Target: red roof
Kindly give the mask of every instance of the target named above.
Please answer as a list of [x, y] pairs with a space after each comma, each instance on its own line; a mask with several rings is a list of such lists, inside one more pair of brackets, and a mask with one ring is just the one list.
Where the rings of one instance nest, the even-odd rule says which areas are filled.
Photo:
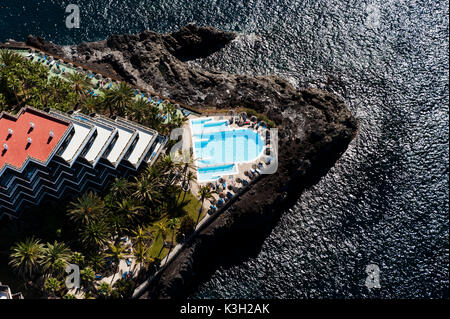
[[[17, 170], [21, 170], [29, 157], [45, 164], [54, 152], [56, 147], [64, 136], [70, 125], [69, 123], [53, 117], [47, 114], [30, 108], [27, 108], [22, 110], [17, 118], [8, 114], [0, 115], [0, 173], [7, 163]], [[34, 128], [30, 130], [30, 122], [34, 122]], [[53, 138], [49, 138], [51, 130], [53, 133]], [[13, 130], [12, 136], [9, 133], [9, 129]], [[8, 149], [3, 149], [6, 142]], [[31, 143], [28, 142], [27, 138], [31, 138]]]

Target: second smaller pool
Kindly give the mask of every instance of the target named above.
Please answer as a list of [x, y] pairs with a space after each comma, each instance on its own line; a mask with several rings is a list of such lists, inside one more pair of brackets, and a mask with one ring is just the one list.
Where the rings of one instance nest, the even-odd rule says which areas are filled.
[[228, 175], [232, 175], [237, 173], [236, 165], [234, 164], [225, 164], [227, 165], [208, 166], [202, 167], [198, 167], [198, 181], [199, 183], [217, 180], [219, 178], [222, 176]]

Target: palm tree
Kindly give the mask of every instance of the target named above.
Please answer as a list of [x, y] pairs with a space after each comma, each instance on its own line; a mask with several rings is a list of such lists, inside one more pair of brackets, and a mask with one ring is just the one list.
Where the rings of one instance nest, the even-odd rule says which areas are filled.
[[6, 78], [3, 79], [2, 87], [3, 95], [6, 97], [10, 96], [9, 97], [10, 103], [15, 103], [13, 104], [21, 105], [22, 99], [24, 94], [23, 90], [24, 90], [23, 82], [19, 77], [18, 75], [13, 73], [14, 72], [5, 72]]
[[78, 252], [73, 252], [72, 256], [71, 257], [70, 262], [79, 266], [79, 267], [83, 267], [84, 265], [85, 260], [85, 256], [82, 254]]
[[[179, 223], [179, 219], [177, 218], [171, 218], [173, 219], [169, 219], [167, 223], [167, 227], [172, 230], [171, 248], [170, 251], [174, 245], [175, 230], [177, 226]], [[169, 256], [170, 250], [168, 254], [167, 253], [167, 258], [166, 263], [167, 261]]]
[[134, 221], [144, 209], [144, 207], [139, 205], [136, 205], [133, 200], [126, 199], [122, 199], [122, 201], [120, 201], [116, 202], [114, 206], [115, 214], [118, 214], [123, 216], [129, 221]]
[[94, 253], [88, 257], [88, 261], [87, 264], [95, 270], [95, 271], [100, 272], [104, 270], [105, 266], [105, 258], [104, 254], [96, 252]]
[[[189, 191], [191, 182], [195, 180], [195, 176], [192, 171], [192, 170], [196, 168], [195, 164], [194, 164], [192, 159], [191, 158], [188, 162], [184, 163], [183, 172], [183, 180], [181, 184], [181, 188], [184, 193], [183, 202], [186, 195], [187, 191]], [[178, 202], [180, 195], [181, 197], [181, 191], [179, 195], [177, 200]]]
[[170, 155], [165, 155], [158, 164], [158, 166], [162, 175], [161, 176], [161, 177], [165, 176], [166, 180], [164, 184], [164, 193], [167, 193], [167, 189], [178, 182], [181, 175], [179, 171], [180, 167], [181, 167], [181, 163], [173, 161]]
[[95, 278], [95, 272], [92, 268], [88, 267], [86, 267], [80, 271], [80, 274], [81, 280], [86, 290], [90, 290], [92, 287], [92, 283], [94, 282]]
[[51, 296], [55, 296], [56, 293], [61, 289], [62, 283], [58, 280], [56, 278], [50, 277], [45, 281], [44, 287], [45, 291], [47, 291]]
[[156, 181], [158, 186], [162, 186], [162, 183], [159, 184], [158, 185], [161, 174], [159, 167], [155, 166], [148, 166], [144, 171], [142, 174], [145, 176], [146, 176], [147, 179]]
[[[134, 213], [133, 206], [127, 208], [128, 203], [118, 202], [113, 202], [108, 210], [107, 219], [106, 219], [108, 226], [111, 230], [111, 238], [114, 240], [121, 237], [125, 234], [130, 233], [134, 226], [131, 222], [132, 218], [136, 218], [140, 216], [137, 210]], [[133, 199], [129, 200], [122, 200], [140, 208], [141, 207], [134, 204], [136, 200]]]
[[81, 228], [80, 235], [80, 240], [87, 252], [91, 249], [99, 249], [105, 246], [109, 239], [110, 233], [107, 226], [105, 222], [101, 221], [96, 221], [85, 225]]
[[44, 250], [42, 261], [43, 269], [48, 272], [52, 274], [58, 275], [62, 273], [68, 265], [71, 258], [71, 250], [63, 243], [55, 241], [53, 244], [47, 243], [47, 247]]
[[[191, 171], [190, 170], [186, 176], [185, 184], [190, 185], [193, 181], [195, 185], [196, 178], [193, 172]], [[183, 201], [185, 200], [186, 194], [189, 191], [190, 187], [185, 189], [183, 197]]]
[[155, 205], [160, 203], [160, 199], [161, 195], [157, 186], [157, 181], [149, 179], [146, 175], [141, 175], [139, 178], [135, 177], [135, 181], [132, 185], [134, 191], [131, 195], [142, 203], [149, 205], [152, 201]]
[[198, 193], [199, 198], [200, 196], [201, 206], [199, 210], [199, 213], [197, 218], [196, 225], [198, 225], [199, 220], [203, 210], [204, 201], [207, 199], [209, 199], [213, 198], [213, 194], [217, 192], [213, 191], [211, 191], [210, 187], [205, 185], [201, 187]]
[[142, 124], [145, 124], [145, 110], [149, 107], [149, 103], [144, 98], [140, 97], [137, 97], [139, 98], [133, 100], [133, 101], [128, 109], [127, 115], [134, 121], [138, 122]]
[[24, 58], [20, 55], [13, 51], [5, 49], [1, 49], [3, 50], [0, 50], [0, 64], [4, 64], [7, 66], [16, 65], [24, 62]]
[[102, 282], [99, 286], [97, 290], [98, 290], [99, 295], [105, 298], [109, 296], [112, 290], [111, 285], [105, 282]]
[[144, 99], [140, 98], [135, 99], [131, 106], [129, 114], [131, 118], [135, 121], [140, 123], [146, 126], [152, 127], [154, 129], [158, 130], [162, 122], [161, 114], [159, 109]]
[[127, 83], [120, 82], [119, 86], [114, 86], [110, 89], [103, 89], [104, 96], [103, 101], [104, 105], [109, 109], [110, 116], [116, 114], [120, 116], [124, 116], [126, 108], [132, 103], [134, 96], [133, 90]]
[[158, 222], [160, 223], [155, 224], [156, 228], [156, 235], [155, 240], [159, 238], [159, 236], [162, 236], [163, 240], [165, 240], [166, 236], [167, 229], [163, 222]]
[[0, 94], [0, 113], [4, 111], [8, 111], [9, 107], [7, 104], [5, 96], [2, 94]]
[[149, 253], [150, 251], [148, 247], [142, 244], [139, 244], [133, 251], [133, 255], [135, 259], [135, 264], [133, 269], [133, 273], [138, 265], [138, 263], [140, 267], [145, 264], [149, 262], [151, 262], [151, 258], [149, 257]]
[[34, 275], [39, 269], [42, 262], [42, 258], [44, 253], [44, 246], [39, 239], [31, 238], [24, 239], [25, 241], [17, 243], [12, 249], [11, 257], [9, 264], [20, 276], [27, 280], [32, 280]]
[[177, 233], [180, 237], [180, 239], [183, 239], [192, 234], [195, 229], [195, 222], [188, 214], [181, 219], [180, 225], [178, 229]]
[[106, 253], [106, 256], [112, 258], [115, 263], [118, 264], [121, 262], [119, 261], [125, 258], [125, 252], [126, 248], [123, 245], [119, 244], [117, 245], [110, 245], [109, 248], [109, 252]]
[[147, 230], [140, 226], [139, 225], [137, 229], [133, 231], [132, 235], [136, 246], [140, 246], [145, 245], [152, 236], [151, 235]]
[[[115, 264], [118, 265], [119, 265], [120, 261], [121, 260], [125, 258], [125, 247], [119, 244], [120, 245], [110, 245], [109, 249], [111, 250], [105, 254], [107, 255], [105, 256], [112, 258]], [[112, 283], [115, 277], [116, 273], [115, 273], [111, 280], [111, 284]]]
[[115, 179], [111, 185], [110, 190], [111, 193], [116, 195], [119, 197], [125, 196], [129, 194], [130, 184], [125, 178], [115, 178]]
[[175, 230], [176, 228], [179, 223], [179, 219], [177, 218], [171, 218], [173, 219], [169, 219], [167, 223], [167, 227], [171, 230], [172, 230], [172, 238], [171, 243], [172, 241], [172, 247], [174, 242]]
[[78, 198], [76, 202], [71, 202], [68, 212], [68, 215], [71, 220], [76, 222], [82, 225], [86, 225], [94, 221], [98, 220], [104, 209], [104, 203], [102, 199], [96, 194], [92, 192], [85, 192], [82, 196]]
[[183, 154], [183, 159], [185, 160], [184, 164], [181, 164], [179, 165], [183, 167], [183, 172], [185, 176], [189, 171], [197, 169], [197, 167], [194, 162], [194, 157], [193, 159], [192, 153], [188, 153], [190, 154]]
[[100, 111], [99, 105], [99, 101], [96, 97], [90, 96], [88, 96], [83, 102], [81, 109], [82, 112], [90, 114], [91, 113], [96, 113]]
[[111, 230], [112, 239], [115, 240], [115, 239], [120, 237], [125, 233], [129, 231], [128, 223], [127, 221], [127, 217], [121, 214], [116, 211], [115, 210], [114, 203], [113, 205], [108, 211], [107, 219], [106, 219], [108, 226]]
[[174, 118], [172, 121], [174, 127], [182, 127], [184, 123], [188, 120], [187, 117], [181, 116], [177, 116], [179, 117]]
[[167, 124], [167, 129], [169, 132], [173, 130], [174, 128], [178, 127], [182, 127], [185, 121], [187, 121], [187, 118], [183, 116], [177, 116], [176, 113], [172, 113], [172, 115], [170, 118], [169, 116], [169, 120]]
[[163, 157], [160, 163], [161, 167], [161, 171], [164, 173], [168, 172], [169, 171], [176, 166], [176, 164], [172, 159], [170, 155], [167, 155]]
[[168, 116], [169, 122], [175, 112], [176, 111], [174, 105], [170, 103], [166, 103], [164, 104], [163, 105], [163, 110]]
[[[81, 101], [84, 101], [87, 96], [87, 90], [92, 87], [92, 84], [90, 79], [85, 75], [81, 73], [77, 72], [72, 72], [74, 73], [68, 73], [67, 78], [67, 79], [70, 84], [72, 88], [77, 94], [80, 98]], [[75, 109], [77, 108], [80, 103], [75, 104]]]

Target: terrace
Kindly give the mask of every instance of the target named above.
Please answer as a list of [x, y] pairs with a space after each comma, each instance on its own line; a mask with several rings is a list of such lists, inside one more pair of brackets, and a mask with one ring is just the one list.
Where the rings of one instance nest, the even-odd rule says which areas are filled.
[[134, 129], [138, 132], [138, 138], [131, 150], [131, 151], [126, 158], [131, 165], [138, 167], [142, 162], [152, 146], [156, 139], [158, 135], [157, 131], [152, 130], [140, 125], [131, 122], [121, 118], [115, 118], [116, 123], [132, 127]]
[[199, 118], [193, 118], [185, 126], [190, 132], [192, 149], [197, 169], [197, 181], [199, 185], [192, 188], [197, 193], [202, 185], [207, 185], [215, 193], [205, 208], [211, 213], [223, 206], [229, 200], [236, 195], [239, 189], [246, 186], [259, 175], [263, 174], [266, 167], [270, 164], [272, 157], [267, 155], [271, 152], [270, 143], [267, 125], [264, 121], [258, 121], [254, 115], [249, 120], [244, 112], [238, 116], [230, 115], [226, 116], [222, 115]]
[[58, 155], [71, 166], [75, 161], [86, 145], [92, 137], [96, 130], [95, 126], [90, 124], [83, 121], [77, 120], [63, 114], [59, 112], [51, 110], [53, 111], [49, 111], [50, 114], [61, 119], [72, 122], [74, 129], [73, 134], [67, 142], [68, 142], [66, 146], [61, 148], [61, 153]]
[[[103, 154], [114, 138], [117, 133], [117, 129], [114, 127], [96, 120], [93, 118], [80, 113], [73, 113], [72, 118], [88, 123], [94, 126], [96, 130], [96, 134], [95, 138], [89, 142], [85, 148], [85, 150], [81, 153], [84, 158], [95, 167], [98, 162]], [[85, 154], [83, 152], [87, 151]]]
[[106, 124], [115, 126], [118, 129], [117, 138], [107, 155], [106, 158], [114, 167], [117, 167], [125, 155], [127, 151], [135, 140], [140, 135], [137, 130], [109, 119], [102, 116], [97, 115], [95, 120], [102, 122]]

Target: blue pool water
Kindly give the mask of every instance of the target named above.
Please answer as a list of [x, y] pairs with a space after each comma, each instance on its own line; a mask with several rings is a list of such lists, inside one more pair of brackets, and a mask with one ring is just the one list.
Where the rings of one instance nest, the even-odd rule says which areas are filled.
[[203, 124], [207, 122], [212, 120], [212, 118], [203, 118], [201, 119], [191, 120], [191, 124], [194, 125], [199, 124]]
[[205, 119], [193, 120], [191, 123], [192, 131], [194, 135], [204, 134], [210, 132], [212, 132], [228, 128], [228, 121], [224, 120], [218, 121], [214, 121], [213, 122], [211, 118], [207, 118]]
[[209, 118], [204, 119], [194, 120], [191, 121], [194, 155], [199, 168], [197, 178], [199, 182], [209, 181], [217, 179], [221, 176], [234, 174], [238, 173], [235, 164], [254, 160], [260, 155], [264, 147], [264, 143], [260, 136], [252, 130], [244, 129], [230, 130], [227, 120], [221, 121], [214, 121]]
[[251, 130], [243, 129], [241, 130], [219, 131], [194, 135], [195, 157], [199, 164], [209, 165], [246, 162], [256, 159], [262, 151], [263, 147], [263, 142], [260, 136]]
[[203, 125], [204, 128], [211, 127], [223, 127], [227, 126], [227, 121], [212, 121], [214, 122], [208, 121], [210, 122], [205, 122]]
[[80, 116], [74, 116], [74, 118], [80, 120], [84, 121], [88, 121], [89, 120], [84, 117]]
[[235, 174], [238, 172], [235, 164], [228, 164], [224, 165], [208, 166], [198, 168], [198, 181], [199, 183], [203, 182], [216, 180], [220, 178], [222, 176]]

